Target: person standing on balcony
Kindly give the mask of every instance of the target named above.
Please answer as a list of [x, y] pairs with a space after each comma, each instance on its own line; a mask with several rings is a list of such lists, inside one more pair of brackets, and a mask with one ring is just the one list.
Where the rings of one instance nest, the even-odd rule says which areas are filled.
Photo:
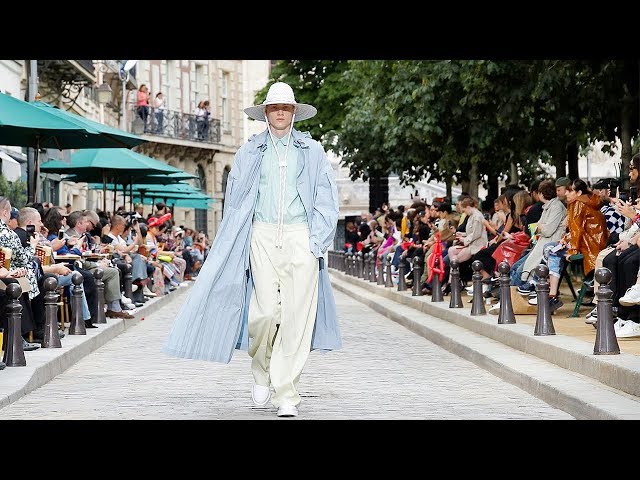
[[148, 88], [145, 84], [141, 84], [138, 90], [137, 97], [137, 104], [136, 102], [138, 116], [143, 120], [144, 124], [144, 132], [147, 133], [147, 119], [149, 115], [149, 100], [150, 96]]
[[165, 105], [165, 101], [164, 96], [162, 92], [158, 92], [154, 100], [154, 111], [157, 124], [155, 132], [158, 134], [163, 134], [163, 125]]
[[163, 349], [172, 356], [228, 363], [235, 348], [248, 349], [254, 381], [250, 395], [255, 406], [266, 406], [270, 399], [280, 417], [297, 416], [301, 399], [298, 389], [299, 380], [312, 349], [331, 350], [342, 347], [331, 285], [324, 262], [324, 253], [333, 244], [339, 211], [337, 188], [332, 167], [321, 144], [293, 127], [294, 122], [309, 119], [318, 113], [314, 106], [296, 102], [292, 88], [286, 83], [276, 82], [269, 88], [266, 99], [262, 104], [245, 108], [245, 113], [254, 120], [266, 122], [266, 128], [261, 134], [252, 136], [237, 152], [227, 181], [223, 217], [219, 230], [187, 300], [179, 312]]
[[210, 110], [210, 102], [206, 100], [199, 102], [198, 106], [195, 111], [196, 119], [196, 124], [197, 138], [200, 142], [206, 139], [208, 135], [209, 120]]

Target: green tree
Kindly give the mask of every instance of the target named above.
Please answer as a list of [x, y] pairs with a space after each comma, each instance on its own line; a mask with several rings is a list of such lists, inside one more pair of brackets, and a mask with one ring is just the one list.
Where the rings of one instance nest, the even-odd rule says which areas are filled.
[[277, 62], [272, 71], [267, 85], [256, 94], [255, 100], [256, 104], [262, 103], [266, 97], [268, 89], [274, 82], [281, 81], [290, 85], [294, 91], [296, 101], [313, 105], [318, 109], [317, 115], [310, 119], [300, 122], [296, 122], [296, 128], [303, 131], [308, 130], [314, 139], [320, 140], [327, 149], [334, 149], [335, 141], [345, 116], [345, 104], [351, 96], [351, 85], [343, 79], [348, 66], [348, 61], [332, 60], [282, 60]]
[[10, 183], [5, 177], [0, 175], [0, 195], [8, 198], [13, 206], [17, 208], [22, 208], [26, 203], [27, 197], [26, 193], [27, 187], [26, 181], [18, 180]]

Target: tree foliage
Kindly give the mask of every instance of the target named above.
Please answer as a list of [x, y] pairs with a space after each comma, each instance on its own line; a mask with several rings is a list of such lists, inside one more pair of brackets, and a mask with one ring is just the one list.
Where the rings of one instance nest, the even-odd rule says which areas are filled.
[[[282, 61], [272, 71], [272, 80], [281, 80], [291, 84], [298, 100], [318, 106], [318, 116], [300, 123], [330, 148], [340, 154], [353, 179], [397, 173], [405, 185], [424, 179], [430, 180], [478, 183], [478, 179], [490, 182], [503, 177], [508, 183], [512, 164], [517, 167], [521, 181], [527, 183], [543, 174], [539, 166], [540, 161], [555, 164], [559, 173], [563, 174], [566, 161], [577, 170], [578, 151], [598, 140], [606, 141], [605, 149], [625, 132], [630, 153], [631, 136], [638, 133], [637, 111], [638, 61], [534, 60], [523, 61], [465, 60], [414, 61], [394, 60], [390, 61]], [[262, 101], [266, 93], [266, 87], [257, 100]]]
[[9, 182], [4, 176], [0, 175], [0, 195], [8, 198], [13, 206], [20, 208], [26, 205], [27, 197], [26, 193], [27, 189], [27, 183], [19, 179], [13, 182]]

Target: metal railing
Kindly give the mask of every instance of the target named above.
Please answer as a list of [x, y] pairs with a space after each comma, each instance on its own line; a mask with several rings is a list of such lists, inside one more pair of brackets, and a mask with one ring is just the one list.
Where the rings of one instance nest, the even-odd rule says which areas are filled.
[[141, 107], [133, 106], [131, 112], [130, 131], [135, 134], [144, 134], [144, 133], [178, 139], [209, 143], [220, 143], [221, 137], [221, 123], [219, 119], [198, 120], [197, 115], [164, 109], [157, 109], [153, 107]]

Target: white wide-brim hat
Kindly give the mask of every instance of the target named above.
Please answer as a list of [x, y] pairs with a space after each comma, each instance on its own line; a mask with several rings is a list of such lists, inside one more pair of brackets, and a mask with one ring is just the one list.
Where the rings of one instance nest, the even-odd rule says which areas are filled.
[[288, 104], [296, 106], [294, 121], [301, 121], [311, 118], [317, 114], [317, 109], [309, 104], [299, 103], [295, 101], [294, 93], [291, 87], [287, 84], [283, 82], [276, 82], [269, 88], [266, 99], [262, 104], [245, 108], [244, 111], [250, 118], [260, 121], [266, 121], [265, 114], [265, 106], [275, 104]]

